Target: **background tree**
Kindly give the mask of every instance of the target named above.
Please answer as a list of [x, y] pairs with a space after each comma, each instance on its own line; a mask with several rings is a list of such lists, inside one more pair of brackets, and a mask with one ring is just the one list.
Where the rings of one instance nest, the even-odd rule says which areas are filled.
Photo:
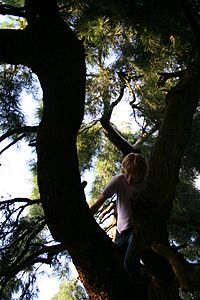
[[81, 300], [84, 299], [88, 299], [86, 293], [84, 289], [77, 280], [73, 280], [69, 281], [66, 281], [61, 284], [59, 292], [51, 299], [54, 300], [72, 300], [77, 299]]
[[[1, 5], [0, 12], [4, 14], [16, 15], [27, 18], [27, 26], [22, 30], [1, 29], [0, 33], [2, 44], [0, 56], [3, 63], [26, 67], [37, 75], [43, 91], [43, 109], [42, 120], [39, 127], [30, 127], [25, 125], [18, 105], [22, 79], [19, 74], [28, 74], [21, 70], [13, 77], [8, 69], [3, 78], [2, 109], [4, 108], [6, 117], [2, 120], [2, 139], [17, 135], [13, 143], [31, 133], [31, 140], [34, 144], [37, 131], [38, 181], [41, 200], [17, 199], [8, 200], [3, 203], [5, 214], [1, 230], [5, 243], [3, 247], [4, 255], [1, 261], [5, 264], [1, 277], [1, 290], [4, 298], [9, 297], [16, 288], [24, 286], [17, 276], [21, 270], [32, 272], [32, 266], [39, 262], [52, 262], [56, 254], [67, 249], [79, 273], [81, 279], [91, 299], [131, 299], [136, 297], [134, 282], [130, 282], [117, 255], [115, 247], [112, 242], [91, 216], [86, 201], [80, 176], [81, 172], [90, 169], [94, 162], [98, 171], [93, 190], [94, 197], [110, 176], [117, 173], [122, 156], [132, 151], [143, 152], [149, 159], [149, 171], [146, 189], [142, 195], [138, 195], [138, 203], [143, 203], [135, 210], [135, 220], [134, 229], [144, 265], [148, 288], [147, 299], [179, 299], [179, 288], [191, 291], [199, 290], [199, 277], [198, 252], [199, 242], [198, 229], [199, 203], [194, 181], [199, 171], [198, 136], [199, 62], [198, 52], [199, 46], [199, 25], [198, 20], [199, 4], [195, 1], [172, 2], [126, 1], [97, 1], [93, 2], [89, 1], [56, 1], [45, 3], [38, 1], [26, 1], [16, 7], [10, 6], [13, 1]], [[139, 125], [139, 129], [134, 135], [131, 128], [121, 133], [112, 122], [113, 109], [124, 99], [132, 109], [133, 121]], [[27, 204], [41, 203], [44, 209], [36, 212], [34, 231], [27, 230], [33, 222], [30, 216], [24, 218], [20, 213]], [[51, 244], [52, 240], [41, 234], [46, 222], [55, 242]], [[10, 261], [5, 259], [16, 244], [15, 259]], [[28, 293], [29, 281], [22, 290], [22, 296], [30, 297]], [[16, 208], [16, 201], [26, 204]], [[6, 88], [6, 78], [12, 78]], [[4, 128], [6, 121], [12, 128]], [[26, 238], [22, 235], [26, 227]], [[192, 125], [192, 133], [188, 139]], [[187, 297], [193, 298], [188, 292]], [[11, 211], [10, 205], [15, 206]], [[14, 42], [16, 48], [11, 47]]]

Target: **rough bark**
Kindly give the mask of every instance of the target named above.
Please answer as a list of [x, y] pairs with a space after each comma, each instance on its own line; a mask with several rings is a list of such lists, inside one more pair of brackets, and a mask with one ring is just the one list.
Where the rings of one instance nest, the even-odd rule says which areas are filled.
[[[192, 273], [188, 267], [188, 263], [184, 262], [179, 255], [174, 249], [170, 248], [167, 230], [166, 223], [170, 215], [176, 190], [181, 160], [189, 134], [194, 113], [198, 104], [200, 93], [200, 58], [198, 57], [188, 69], [179, 84], [167, 94], [167, 106], [162, 126], [160, 130], [158, 138], [153, 150], [149, 165], [149, 170], [146, 189], [138, 200], [139, 211], [135, 213], [135, 230], [137, 237], [138, 246], [141, 252], [142, 259], [150, 271], [151, 275], [154, 275], [158, 282], [156, 289], [163, 294], [157, 299], [168, 299], [167, 294], [171, 292], [171, 299], [178, 299], [178, 293], [179, 287], [185, 290], [194, 290], [196, 285], [192, 278]], [[152, 290], [154, 289], [152, 284]]]
[[[179, 253], [170, 247], [168, 236], [167, 227], [168, 219], [170, 215], [176, 191], [181, 160], [189, 135], [193, 117], [200, 97], [200, 78], [199, 74], [200, 66], [200, 59], [198, 56], [185, 72], [178, 85], [167, 94], [166, 101], [167, 105], [165, 111], [164, 119], [160, 129], [158, 137], [149, 162], [149, 170], [146, 189], [143, 194], [138, 196], [138, 204], [133, 209], [135, 223], [134, 228], [138, 250], [141, 254], [142, 259], [149, 271], [149, 283], [151, 287], [149, 290], [149, 298], [156, 299], [179, 299], [179, 288], [186, 290], [198, 290], [200, 285], [199, 282], [193, 274], [198, 274], [199, 270], [199, 265], [191, 264], [183, 260]], [[109, 119], [104, 116], [102, 125], [108, 132], [107, 136], [112, 141], [115, 134], [113, 126], [109, 123]], [[133, 151], [127, 142], [127, 149], [124, 145], [126, 143], [122, 137], [119, 143], [120, 136], [118, 134], [118, 140], [115, 138], [115, 146], [122, 150], [126, 148], [129, 152]]]
[[38, 167], [38, 183], [46, 219], [50, 230], [54, 238], [64, 244], [69, 252], [91, 299], [124, 299], [124, 295], [128, 300], [134, 290], [119, 258], [115, 247], [111, 241], [99, 227], [90, 214], [81, 183], [76, 146], [76, 137], [83, 118], [85, 93], [85, 59], [83, 46], [67, 25], [61, 20], [57, 14], [53, 15], [48, 19], [45, 13], [45, 17], [38, 12], [37, 20], [30, 21], [27, 30], [31, 37], [33, 50], [32, 57], [32, 68], [39, 78], [43, 92], [44, 110], [42, 120], [39, 127], [37, 141]]

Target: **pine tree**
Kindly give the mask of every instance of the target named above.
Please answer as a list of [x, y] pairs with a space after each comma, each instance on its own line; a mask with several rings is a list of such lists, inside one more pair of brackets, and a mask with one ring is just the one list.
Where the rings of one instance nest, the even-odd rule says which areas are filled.
[[[98, 224], [102, 222], [101, 216], [97, 216], [97, 222], [91, 217], [86, 200], [81, 175], [95, 165], [96, 175], [92, 192], [95, 197], [108, 178], [118, 172], [122, 156], [132, 151], [141, 152], [146, 155], [149, 161], [149, 170], [146, 190], [138, 197], [142, 204], [136, 213], [134, 228], [144, 267], [143, 290], [148, 284], [148, 294], [145, 299], [178, 299], [186, 297], [192, 299], [191, 292], [199, 290], [199, 270], [198, 259], [199, 239], [198, 235], [199, 193], [195, 186], [195, 180], [199, 173], [198, 133], [199, 127], [198, 101], [199, 97], [199, 27], [198, 16], [200, 9], [197, 1], [112, 1], [107, 2], [103, 1], [50, 1], [46, 4], [40, 1], [26, 1], [24, 6], [19, 2], [8, 1], [0, 6], [0, 13], [20, 16], [26, 19], [27, 24], [23, 30], [1, 29], [0, 33], [2, 44], [0, 51], [1, 62], [9, 64], [1, 67], [2, 86], [1, 91], [1, 122], [2, 140], [8, 137], [14, 137], [14, 143], [26, 136], [28, 141], [32, 140], [37, 152], [37, 176], [40, 198], [36, 200], [22, 199], [9, 200], [1, 204], [4, 216], [2, 220], [1, 233], [4, 242], [1, 260], [2, 269], [1, 292], [5, 299], [12, 296], [12, 292], [21, 288], [23, 296], [30, 297], [30, 280], [24, 285], [23, 279], [19, 280], [18, 273], [28, 271], [32, 276], [37, 262], [52, 263], [57, 254], [67, 250], [91, 299], [131, 299], [136, 297], [136, 288], [129, 278], [119, 260], [114, 244]], [[42, 119], [39, 125], [31, 128], [24, 123], [24, 117], [19, 105], [19, 96], [25, 84], [30, 86], [32, 72], [37, 75], [43, 92], [43, 104]], [[138, 131], [133, 133], [131, 128], [120, 130], [112, 122], [113, 111], [122, 100], [132, 108], [132, 123], [137, 123]], [[20, 214], [16, 215], [17, 210], [22, 211], [28, 204], [40, 206], [25, 218]], [[55, 242], [54, 246], [46, 245], [48, 241], [42, 232], [47, 225]], [[179, 294], [179, 287], [184, 291], [189, 291], [188, 295]], [[12, 254], [12, 259], [8, 262], [8, 252]], [[25, 204], [18, 208], [16, 202]]]

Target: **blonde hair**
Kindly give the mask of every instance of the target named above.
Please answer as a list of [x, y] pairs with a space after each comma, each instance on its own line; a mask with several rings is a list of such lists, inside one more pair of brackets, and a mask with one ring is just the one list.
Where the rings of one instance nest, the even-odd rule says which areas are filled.
[[143, 181], [145, 177], [147, 169], [147, 164], [144, 157], [142, 155], [133, 153], [129, 153], [129, 154], [125, 156], [122, 162], [121, 169], [122, 173], [125, 173], [129, 175], [133, 175], [137, 182]]

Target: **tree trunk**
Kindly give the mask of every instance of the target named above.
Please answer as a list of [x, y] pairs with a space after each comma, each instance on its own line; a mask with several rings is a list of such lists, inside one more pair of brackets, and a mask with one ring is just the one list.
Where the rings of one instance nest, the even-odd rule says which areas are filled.
[[32, 68], [39, 78], [43, 92], [44, 109], [42, 120], [40, 124], [37, 139], [38, 171], [38, 184], [47, 223], [53, 237], [65, 245], [70, 254], [91, 299], [110, 299], [114, 300], [132, 299], [131, 293], [135, 291], [129, 278], [124, 269], [114, 244], [106, 235], [104, 231], [97, 225], [89, 210], [81, 183], [76, 145], [76, 138], [83, 118], [85, 93], [85, 61], [83, 45], [64, 22], [56, 15], [51, 16], [51, 24], [47, 21], [47, 16], [39, 18], [28, 26], [27, 30], [32, 40], [33, 50], [33, 57]]
[[176, 191], [181, 160], [189, 135], [193, 117], [200, 97], [200, 56], [193, 63], [191, 67], [186, 71], [185, 75], [178, 85], [169, 92], [167, 96], [167, 106], [162, 125], [149, 162], [149, 169], [146, 188], [142, 195], [138, 196], [138, 208], [134, 206], [134, 228], [137, 244], [143, 261], [148, 268], [150, 286], [148, 299], [157, 299], [161, 300], [168, 299], [179, 300], [179, 287], [184, 290], [193, 289], [195, 285], [192, 278], [192, 272], [188, 268], [186, 262], [183, 262], [178, 253], [170, 247], [167, 229], [167, 221], [170, 215]]
[[[34, 42], [34, 52], [33, 69], [38, 76], [43, 90], [44, 110], [37, 138], [38, 170], [38, 183], [47, 223], [54, 238], [64, 244], [69, 252], [91, 299], [115, 300], [128, 299], [140, 299], [133, 284], [128, 277], [118, 256], [117, 250], [111, 241], [96, 223], [90, 214], [81, 183], [79, 169], [76, 146], [76, 138], [82, 121], [84, 110], [85, 84], [85, 73], [84, 50], [82, 44], [64, 22], [56, 15], [53, 21], [51, 16], [51, 26], [46, 18], [42, 18], [29, 25], [30, 35]], [[180, 284], [172, 271], [172, 266], [159, 250], [160, 245], [170, 248], [166, 226], [166, 221], [170, 214], [176, 187], [181, 158], [185, 145], [199, 94], [197, 87], [199, 86], [199, 77], [195, 77], [193, 71], [189, 71], [181, 85], [169, 93], [168, 104], [163, 124], [151, 158], [147, 188], [142, 196], [145, 206], [144, 210], [139, 208], [135, 216], [135, 228], [138, 246], [141, 252], [141, 257], [147, 268], [149, 276], [149, 286], [148, 299], [160, 300], [171, 299], [179, 299], [178, 293]]]

